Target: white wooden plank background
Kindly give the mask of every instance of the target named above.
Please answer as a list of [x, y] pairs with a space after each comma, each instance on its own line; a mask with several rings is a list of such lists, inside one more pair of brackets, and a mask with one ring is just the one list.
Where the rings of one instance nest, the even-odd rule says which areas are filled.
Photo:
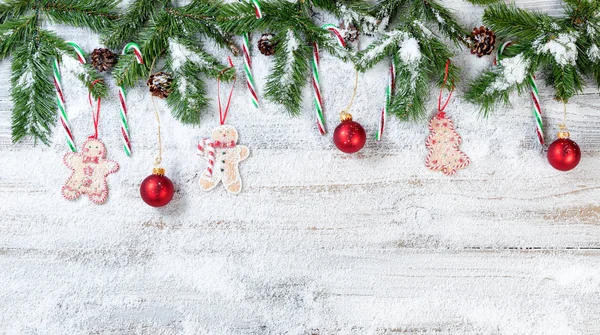
[[[569, 125], [584, 154], [579, 168], [565, 174], [551, 169], [536, 144], [528, 97], [513, 98], [513, 107], [503, 108], [487, 119], [479, 117], [476, 107], [462, 101], [462, 85], [448, 110], [464, 139], [462, 149], [472, 158], [472, 166], [450, 178], [424, 169], [427, 122], [404, 123], [391, 118], [384, 141], [370, 141], [360, 155], [343, 155], [332, 146], [330, 136], [318, 137], [308, 98], [303, 116], [291, 119], [276, 106], [264, 102], [259, 112], [251, 108], [242, 83], [238, 83], [229, 123], [238, 127], [242, 142], [251, 148], [251, 157], [240, 166], [244, 180], [244, 193], [232, 197], [220, 187], [208, 194], [200, 191], [197, 181], [205, 163], [195, 155], [194, 144], [218, 123], [217, 111], [204, 115], [202, 127], [182, 127], [161, 104], [165, 145], [164, 166], [177, 187], [176, 197], [168, 207], [158, 210], [146, 206], [138, 197], [139, 182], [151, 171], [155, 145], [155, 126], [144, 88], [133, 90], [129, 96], [134, 155], [128, 159], [120, 150], [115, 85], [108, 79], [114, 97], [104, 103], [100, 130], [111, 157], [121, 163], [121, 171], [109, 177], [110, 195], [108, 203], [100, 207], [84, 199], [70, 203], [60, 196], [60, 187], [69, 174], [61, 159], [66, 149], [59, 130], [51, 147], [10, 141], [9, 61], [0, 62], [0, 151], [2, 158], [0, 221], [0, 334], [453, 334], [600, 334], [600, 133], [598, 89], [592, 85], [569, 103]], [[337, 124], [336, 112], [346, 105], [352, 85], [352, 67], [324, 54], [321, 67], [329, 130]], [[353, 115], [374, 136], [385, 83], [385, 64], [362, 75]], [[64, 83], [77, 144], [92, 130], [84, 92], [76, 80], [65, 75]], [[553, 140], [563, 107], [552, 99], [552, 90], [541, 87], [549, 140]], [[463, 86], [480, 70], [490, 65], [491, 59], [479, 60], [462, 50], [455, 60], [464, 70]], [[459, 1], [446, 0], [467, 26], [479, 24], [481, 10]], [[517, 5], [557, 15], [562, 11], [559, 0], [518, 0]], [[87, 52], [100, 45], [95, 36], [58, 26], [57, 31], [67, 38], [79, 41]], [[256, 55], [255, 73], [259, 87], [264, 83], [271, 59]], [[432, 89], [430, 105], [433, 110], [436, 92]]]

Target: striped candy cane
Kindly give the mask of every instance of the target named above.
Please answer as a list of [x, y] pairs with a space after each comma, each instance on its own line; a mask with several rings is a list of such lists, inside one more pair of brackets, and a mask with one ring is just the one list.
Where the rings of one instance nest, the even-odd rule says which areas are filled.
[[[118, 92], [118, 96], [120, 105], [119, 113], [120, 112], [121, 127], [121, 131], [123, 140], [123, 148], [127, 156], [131, 156], [132, 152], [130, 138], [129, 126], [128, 122], [127, 115], [128, 110], [126, 102], [126, 91], [124, 85], [120, 85]], [[126, 45], [121, 53], [124, 55], [132, 51], [134, 54], [138, 63], [143, 64], [144, 63], [141, 51], [139, 47], [136, 43], [131, 42]]]
[[247, 88], [250, 94], [251, 101], [255, 108], [259, 108], [259, 103], [258, 98], [255, 87], [255, 84], [252, 72], [252, 64], [251, 57], [249, 51], [249, 38], [248, 33], [244, 33], [243, 37], [244, 43], [243, 42], [244, 65], [244, 70], [246, 75], [247, 81]]
[[[255, 108], [258, 108], [259, 106], [258, 96], [256, 92], [256, 87], [253, 76], [252, 71], [252, 63], [250, 54], [249, 37], [248, 33], [243, 33], [243, 44], [244, 66], [244, 70], [246, 75], [247, 81], [247, 88], [250, 94], [251, 101]], [[256, 18], [260, 20], [263, 16], [260, 6], [260, 2], [257, 0], [253, 0], [252, 2], [254, 6]]]
[[[533, 103], [533, 108], [532, 110], [536, 125], [536, 133], [538, 140], [541, 145], [545, 145], [544, 132], [544, 126], [542, 116], [542, 111], [539, 96], [539, 92], [534, 76], [530, 75], [527, 79], [531, 90], [531, 95]], [[508, 41], [503, 44], [499, 49], [497, 59], [497, 63], [500, 63], [503, 53], [506, 47], [507, 47], [514, 43], [512, 41]]]
[[[325, 123], [323, 108], [323, 101], [322, 94], [320, 88], [320, 82], [319, 67], [320, 61], [318, 44], [313, 43], [313, 55], [311, 63], [312, 69], [312, 83], [314, 95], [315, 113], [316, 111], [317, 124], [319, 131], [323, 136], [326, 132]], [[325, 24], [321, 28], [331, 31], [337, 38], [338, 43], [343, 47], [347, 46], [346, 45], [341, 33], [335, 25], [331, 24]]]
[[540, 103], [538, 87], [537, 86], [533, 76], [529, 76], [528, 80], [531, 88], [531, 94], [533, 102], [533, 108], [532, 110], [536, 124], [536, 133], [538, 137], [538, 140], [541, 145], [545, 145], [544, 132], [544, 128], [542, 116], [542, 112]]
[[387, 115], [391, 100], [394, 91], [395, 85], [395, 66], [393, 61], [391, 61], [389, 69], [389, 79], [388, 84], [385, 91], [386, 97], [386, 101], [384, 107], [382, 108], [382, 112], [380, 117], [378, 131], [376, 137], [376, 141], [381, 141], [384, 132]]
[[72, 47], [76, 53], [78, 57], [79, 62], [82, 64], [86, 64], [87, 62], [85, 58], [85, 55], [81, 47], [76, 43], [72, 41], [65, 42]]
[[332, 24], [324, 24], [322, 27], [322, 28], [327, 30], [334, 34], [338, 42], [342, 47], [346, 47], [346, 43], [341, 32], [338, 27]]
[[256, 18], [259, 19], [261, 19], [263, 16], [261, 9], [261, 6], [259, 0], [252, 0], [253, 6], [254, 4]]
[[211, 139], [205, 138], [198, 144], [198, 153], [199, 155], [203, 155], [206, 149], [208, 150], [207, 168], [208, 176], [212, 176], [213, 170], [215, 163], [215, 147], [214, 143]]
[[[57, 96], [57, 104], [59, 109], [60, 119], [65, 134], [68, 147], [73, 152], [77, 151], [76, 147], [74, 143], [74, 138], [68, 120], [68, 114], [66, 113], [65, 100], [63, 91], [62, 86], [62, 80], [60, 70], [60, 64], [56, 58], [53, 63], [53, 76], [55, 89]], [[70, 41], [66, 43], [72, 47], [77, 54], [78, 60], [81, 64], [86, 64], [86, 61], [84, 53], [80, 46], [74, 42]]]
[[319, 57], [319, 49], [317, 44], [313, 42], [313, 57], [311, 62], [312, 68], [312, 83], [314, 94], [314, 99], [315, 109], [317, 120], [317, 125], [321, 135], [324, 135], [326, 132], [324, 116], [323, 109], [323, 103], [322, 96], [320, 88], [319, 69], [320, 58]]
[[53, 66], [53, 80], [57, 98], [56, 97], [57, 104], [59, 111], [60, 119], [63, 129], [65, 133], [66, 141], [69, 148], [72, 152], [76, 152], [77, 150], [75, 145], [73, 136], [68, 120], [68, 116], [66, 112], [65, 105], [65, 101], [61, 83], [61, 76], [59, 64], [58, 59], [54, 59]]

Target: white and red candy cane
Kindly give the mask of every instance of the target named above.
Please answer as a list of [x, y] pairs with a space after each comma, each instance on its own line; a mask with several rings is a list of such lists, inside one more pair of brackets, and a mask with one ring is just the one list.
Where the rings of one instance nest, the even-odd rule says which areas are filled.
[[[123, 148], [127, 156], [131, 156], [132, 152], [130, 137], [129, 127], [127, 115], [128, 109], [126, 102], [126, 90], [122, 84], [119, 88], [118, 95], [120, 107], [121, 132], [123, 140]], [[124, 55], [132, 51], [136, 59], [139, 64], [143, 64], [144, 62], [141, 51], [139, 47], [136, 43], [131, 42], [126, 45], [121, 53]]]
[[[536, 134], [539, 142], [542, 146], [545, 144], [544, 133], [544, 126], [542, 116], [542, 111], [539, 96], [539, 92], [534, 76], [530, 75], [527, 79], [529, 83], [533, 103], [533, 107], [532, 111], [536, 125]], [[499, 64], [501, 60], [504, 50], [509, 46], [513, 44], [512, 40], [503, 44], [498, 51], [498, 55], [495, 64]]]
[[[69, 125], [68, 119], [68, 115], [66, 111], [65, 100], [63, 91], [62, 86], [62, 82], [60, 70], [60, 65], [58, 59], [54, 59], [53, 66], [53, 78], [55, 89], [57, 96], [57, 103], [59, 110], [61, 124], [65, 133], [67, 144], [69, 148], [72, 152], [77, 152], [72, 131]], [[80, 46], [73, 42], [67, 42], [67, 44], [71, 46], [77, 54], [79, 62], [82, 64], [86, 64], [85, 56]]]
[[[246, 75], [247, 81], [247, 89], [250, 94], [251, 102], [255, 108], [259, 108], [259, 102], [255, 84], [252, 71], [252, 62], [250, 54], [249, 34], [244, 32], [243, 37], [243, 45], [244, 67], [244, 71]], [[257, 19], [262, 19], [262, 12], [260, 6], [259, 0], [252, 0], [255, 10], [255, 14]]]
[[395, 69], [394, 62], [392, 61], [389, 68], [389, 79], [388, 84], [385, 91], [386, 95], [386, 101], [381, 113], [378, 130], [376, 137], [376, 141], [381, 141], [385, 128], [386, 121], [387, 119], [387, 115], [395, 87]]
[[67, 144], [71, 152], [77, 152], [74, 142], [72, 131], [69, 125], [68, 118], [65, 107], [65, 101], [61, 83], [61, 77], [58, 59], [54, 59], [53, 66], [53, 78], [55, 90], [57, 96], [56, 100], [59, 111], [60, 119], [62, 126], [63, 130], [65, 134]]
[[250, 93], [251, 102], [255, 108], [259, 108], [258, 96], [256, 92], [254, 78], [253, 78], [251, 57], [249, 51], [249, 38], [248, 33], [244, 33], [243, 38], [244, 43], [243, 44], [244, 67], [244, 71], [246, 75], [248, 92]]
[[215, 163], [215, 144], [211, 139], [205, 138], [198, 144], [198, 153], [199, 155], [203, 155], [206, 150], [208, 150], [207, 164], [207, 170], [208, 176], [212, 176], [213, 170]]
[[346, 43], [344, 39], [343, 35], [338, 27], [333, 24], [323, 24], [322, 28], [327, 30], [334, 34], [335, 37], [341, 47], [346, 47]]
[[[320, 63], [319, 48], [317, 43], [313, 43], [313, 56], [311, 61], [312, 73], [312, 82], [314, 97], [314, 103], [318, 129], [321, 135], [326, 134], [325, 122], [323, 108], [323, 99], [320, 87], [320, 82], [319, 65]], [[346, 44], [340, 31], [334, 24], [326, 24], [322, 26], [322, 28], [330, 31], [335, 35], [340, 46], [345, 47]]]
[[311, 62], [312, 72], [312, 83], [314, 94], [314, 100], [317, 123], [317, 126], [321, 135], [324, 135], [326, 132], [324, 116], [323, 109], [323, 101], [321, 92], [320, 88], [319, 67], [320, 60], [319, 55], [319, 49], [317, 44], [313, 42], [313, 57]]
[[261, 19], [263, 16], [261, 8], [260, 1], [258, 0], [252, 0], [253, 5], [255, 10], [255, 14], [257, 19]]

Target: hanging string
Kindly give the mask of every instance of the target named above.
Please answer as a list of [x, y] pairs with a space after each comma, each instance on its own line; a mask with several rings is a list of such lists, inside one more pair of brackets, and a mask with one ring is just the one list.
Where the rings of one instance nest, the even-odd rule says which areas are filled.
[[162, 147], [161, 128], [161, 124], [157, 106], [153, 96], [154, 95], [150, 94], [152, 103], [153, 105], [155, 116], [157, 124], [157, 128], [158, 148], [158, 154], [156, 158], [155, 157], [154, 165], [158, 167], [161, 165], [162, 159]]
[[454, 85], [452, 82], [452, 87], [450, 88], [450, 92], [445, 102], [442, 107], [442, 105], [443, 93], [447, 83], [449, 75], [449, 67], [452, 61], [448, 60], [447, 60], [445, 68], [444, 80], [441, 88], [438, 100], [438, 116], [440, 117], [444, 117], [445, 115], [445, 110], [448, 105], [454, 91]]
[[349, 111], [352, 106], [355, 99], [357, 93], [358, 83], [358, 75], [359, 75], [357, 70], [355, 70], [355, 81], [353, 91], [350, 102], [349, 103], [347, 107], [343, 109], [340, 113], [340, 116], [344, 117], [342, 116], [349, 114]]
[[103, 81], [100, 79], [96, 79], [98, 80], [93, 81], [90, 85], [88, 93], [88, 99], [90, 106], [92, 109], [92, 116], [94, 127], [94, 135], [89, 136], [89, 138], [97, 139], [98, 137], [99, 118], [101, 106], [101, 98], [102, 97], [98, 96], [97, 101], [96, 111], [94, 111], [93, 104], [92, 91], [92, 87], [96, 84]]
[[[157, 125], [158, 152], [158, 153], [155, 159], [154, 164], [156, 167], [160, 167], [160, 166], [162, 162], [162, 146], [161, 125], [160, 118], [157, 105], [156, 104], [154, 97], [151, 93], [149, 93], [151, 98], [151, 100], [153, 107]], [[152, 62], [149, 74], [151, 76], [152, 74], [156, 59], [155, 57]]]
[[220, 72], [217, 78], [217, 90], [218, 95], [217, 100], [218, 100], [219, 116], [220, 124], [223, 125], [227, 117], [235, 86], [235, 84], [237, 79], [234, 73], [234, 78], [232, 86], [230, 91], [225, 109], [223, 111], [221, 100], [220, 88], [221, 76], [226, 72], [232, 69], [234, 69], [234, 65], [230, 57], [228, 57], [228, 61], [231, 66], [225, 69]]
[[567, 126], [566, 128], [567, 111], [567, 106], [563, 99], [564, 112], [563, 115], [563, 120], [562, 124], [559, 124], [559, 128], [563, 131], [566, 130]]

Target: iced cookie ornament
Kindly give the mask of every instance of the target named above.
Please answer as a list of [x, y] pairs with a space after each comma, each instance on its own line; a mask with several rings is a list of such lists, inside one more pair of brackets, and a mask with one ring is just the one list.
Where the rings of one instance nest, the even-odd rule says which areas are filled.
[[447, 82], [450, 59], [446, 64], [446, 70], [444, 80], [444, 84], [441, 89], [438, 101], [438, 112], [431, 120], [429, 124], [430, 134], [426, 141], [426, 147], [430, 150], [426, 160], [426, 167], [431, 170], [440, 171], [446, 175], [453, 175], [460, 169], [466, 168], [470, 163], [468, 156], [458, 149], [462, 139], [460, 135], [455, 131], [453, 123], [446, 115], [445, 110], [451, 98], [454, 89], [453, 84], [450, 90], [449, 96], [442, 107], [442, 99], [444, 87]]
[[[238, 166], [240, 162], [246, 159], [249, 155], [249, 148], [245, 146], [237, 144], [238, 140], [238, 131], [232, 126], [224, 124], [228, 113], [235, 84], [235, 78], [224, 110], [222, 107], [220, 97], [220, 81], [218, 78], [218, 105], [219, 109], [220, 125], [212, 131], [210, 138], [204, 138], [198, 144], [198, 154], [207, 159], [207, 166], [200, 178], [199, 183], [202, 190], [207, 191], [212, 190], [221, 182], [227, 191], [233, 194], [237, 194], [241, 192], [242, 184]], [[224, 71], [235, 69], [233, 64], [229, 58], [230, 67]]]
[[[101, 101], [100, 96], [97, 101], [95, 111], [93, 104], [91, 93], [89, 93], [88, 98], [92, 111], [92, 116], [94, 127], [94, 135], [90, 136], [84, 143], [80, 153], [71, 152], [64, 156], [64, 164], [73, 171], [62, 188], [62, 193], [65, 198], [69, 200], [74, 200], [83, 194], [87, 195], [92, 202], [99, 204], [104, 203], [108, 196], [108, 189], [107, 178], [109, 174], [116, 172], [119, 168], [118, 162], [106, 159], [106, 147], [98, 138], [98, 129]], [[91, 86], [99, 82], [100, 81], [94, 81]]]

